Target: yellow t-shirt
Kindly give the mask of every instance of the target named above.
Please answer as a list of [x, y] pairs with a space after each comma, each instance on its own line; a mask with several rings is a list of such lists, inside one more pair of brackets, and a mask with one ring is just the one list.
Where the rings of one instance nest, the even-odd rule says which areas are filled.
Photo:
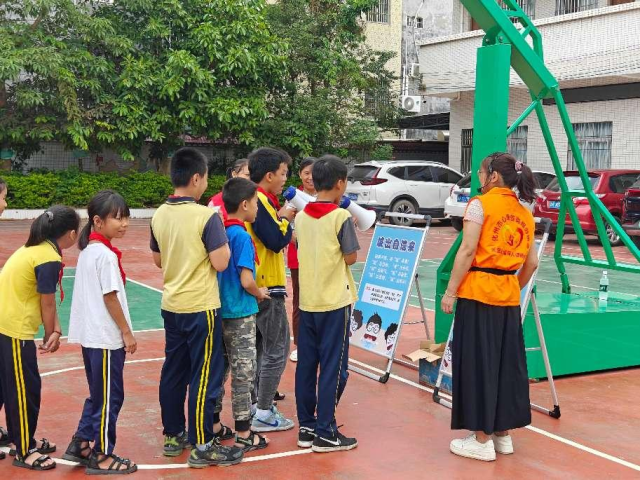
[[0, 273], [0, 333], [7, 336], [21, 340], [32, 340], [42, 324], [41, 301], [41, 294], [52, 294], [56, 292], [62, 261], [61, 254], [55, 242], [48, 240], [38, 245], [30, 247], [20, 247], [7, 261]]
[[308, 204], [296, 217], [296, 231], [298, 247], [300, 299], [300, 309], [309, 312], [326, 312], [339, 309], [352, 304], [358, 299], [354, 280], [349, 267], [344, 260], [344, 255], [352, 253], [360, 249], [357, 239], [353, 221], [349, 212], [332, 204], [316, 202]]
[[194, 313], [217, 309], [221, 307], [217, 274], [210, 262], [208, 254], [228, 243], [226, 233], [220, 216], [210, 209], [196, 203], [192, 197], [171, 197], [156, 210], [151, 222], [151, 249], [160, 253], [164, 280], [164, 286], [161, 309], [176, 313]]

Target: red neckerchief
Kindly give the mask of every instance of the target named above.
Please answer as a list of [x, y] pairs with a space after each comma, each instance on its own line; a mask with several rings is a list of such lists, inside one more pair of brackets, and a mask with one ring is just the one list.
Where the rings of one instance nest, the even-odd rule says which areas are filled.
[[58, 284], [60, 291], [60, 302], [61, 304], [64, 300], [64, 292], [62, 284], [62, 282], [64, 271], [65, 265], [62, 261], [62, 255], [61, 257], [61, 267], [59, 273]]
[[337, 204], [326, 202], [309, 202], [305, 207], [303, 211], [307, 214], [316, 219], [322, 218], [324, 216], [339, 208]]
[[[245, 224], [241, 220], [235, 219], [226, 219], [225, 221], [224, 219], [224, 224], [225, 228], [228, 228], [234, 225], [240, 226], [242, 228], [246, 231], [247, 231]], [[257, 265], [261, 264], [260, 263], [259, 259], [255, 242], [252, 236], [251, 239], [254, 249], [256, 266]]]
[[280, 210], [281, 206], [277, 197], [273, 194], [265, 191], [262, 187], [258, 186], [257, 190], [266, 196], [271, 202], [278, 212]]
[[89, 241], [97, 241], [105, 245], [111, 251], [116, 254], [118, 260], [118, 264], [123, 282], [126, 286], [126, 275], [122, 266], [121, 260], [122, 258], [122, 252], [117, 248], [112, 246], [111, 242], [104, 236], [96, 232], [92, 232], [89, 236]]

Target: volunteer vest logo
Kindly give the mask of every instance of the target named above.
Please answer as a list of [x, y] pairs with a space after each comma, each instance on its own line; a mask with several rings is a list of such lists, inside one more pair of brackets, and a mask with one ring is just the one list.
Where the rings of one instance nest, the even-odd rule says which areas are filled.
[[518, 248], [521, 244], [524, 237], [524, 233], [523, 229], [519, 227], [514, 230], [510, 225], [505, 225], [502, 231], [503, 241], [508, 245], [513, 248]]
[[530, 239], [531, 237], [528, 226], [525, 221], [518, 216], [513, 214], [505, 214], [496, 222], [492, 231], [492, 241], [499, 244], [493, 248], [494, 253], [511, 257], [522, 258], [526, 258], [526, 252], [521, 247], [524, 241]]

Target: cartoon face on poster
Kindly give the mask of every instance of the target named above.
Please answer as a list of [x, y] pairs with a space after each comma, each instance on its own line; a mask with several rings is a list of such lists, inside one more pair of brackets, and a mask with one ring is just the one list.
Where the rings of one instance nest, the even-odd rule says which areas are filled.
[[367, 260], [360, 282], [358, 296], [359, 300], [355, 304], [350, 323], [349, 334], [351, 344], [389, 358], [393, 355], [399, 334], [404, 313], [410, 294], [413, 279], [425, 233], [423, 229], [409, 229], [380, 225], [376, 227]]

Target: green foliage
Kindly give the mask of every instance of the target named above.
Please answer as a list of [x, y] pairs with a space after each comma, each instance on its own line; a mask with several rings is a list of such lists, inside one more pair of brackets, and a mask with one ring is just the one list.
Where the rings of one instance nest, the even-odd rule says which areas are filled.
[[386, 127], [390, 122], [392, 109], [380, 110], [381, 115], [367, 116], [364, 111], [364, 92], [379, 91], [381, 84], [387, 88], [395, 78], [384, 66], [393, 53], [373, 51], [365, 45], [365, 38], [361, 13], [376, 4], [377, 0], [281, 0], [267, 7], [267, 17], [272, 30], [284, 37], [288, 44], [286, 69], [284, 73], [284, 82], [273, 89], [269, 98], [269, 117], [258, 130], [258, 139], [260, 143], [277, 145], [287, 150], [295, 157], [333, 153], [343, 156], [356, 156], [357, 152], [373, 148], [379, 134], [378, 127]]
[[[8, 188], [7, 201], [9, 209], [43, 209], [55, 204], [61, 204], [84, 209], [94, 194], [103, 189], [112, 189], [123, 195], [130, 208], [150, 208], [160, 206], [174, 190], [168, 177], [154, 172], [134, 173], [124, 176], [113, 173], [84, 173], [73, 169], [59, 172], [33, 172], [28, 174], [2, 173], [2, 177], [7, 183]], [[211, 175], [208, 180], [208, 188], [202, 197], [200, 203], [207, 204], [210, 197], [221, 191], [226, 179], [223, 175]], [[293, 175], [286, 185], [298, 185], [301, 181]]]
[[393, 158], [393, 149], [392, 145], [388, 144], [384, 144], [378, 146], [371, 152], [370, 157], [371, 160], [389, 160]]

